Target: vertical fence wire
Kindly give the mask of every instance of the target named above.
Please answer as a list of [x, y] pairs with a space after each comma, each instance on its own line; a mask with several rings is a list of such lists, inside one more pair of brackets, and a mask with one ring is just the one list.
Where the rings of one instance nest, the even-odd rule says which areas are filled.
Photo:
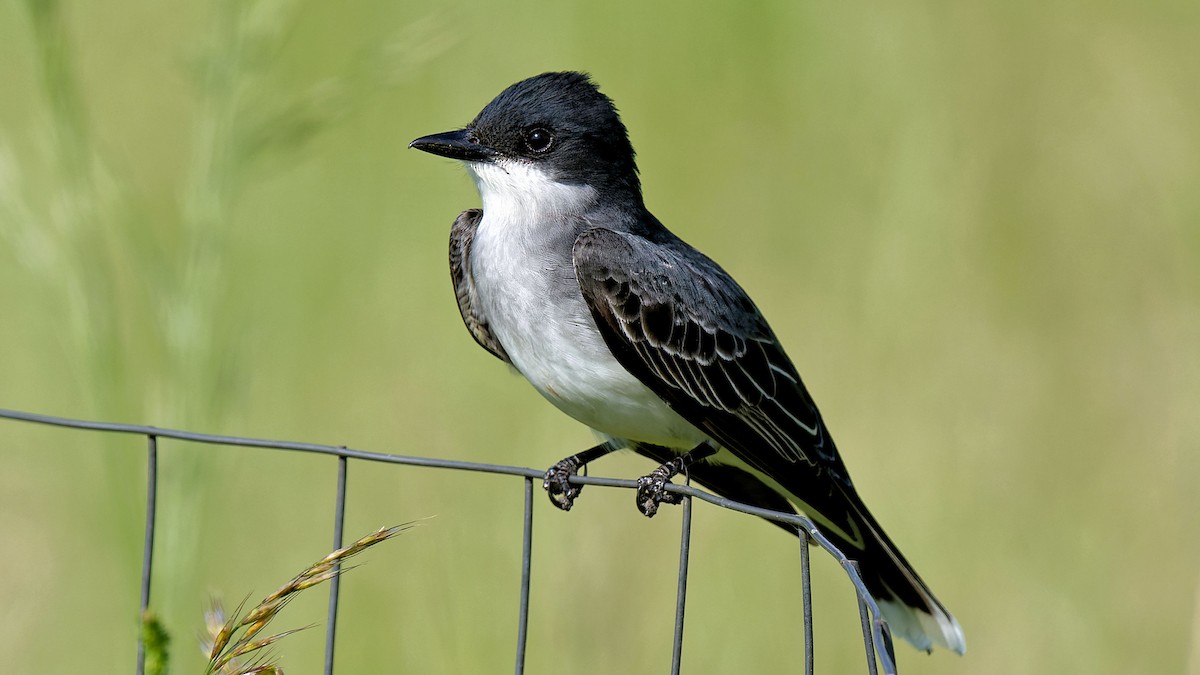
[[814, 661], [813, 623], [812, 610], [810, 558], [810, 540], [806, 531], [801, 528], [798, 532], [800, 547], [801, 575], [803, 620], [805, 675], [813, 675]]
[[834, 557], [845, 570], [856, 590], [860, 607], [860, 615], [865, 610], [870, 618], [869, 629], [864, 626], [864, 632], [875, 639], [870, 640], [864, 639], [864, 647], [868, 650], [868, 654], [875, 654], [869, 659], [870, 675], [875, 675], [874, 656], [878, 657], [885, 675], [897, 675], [894, 654], [889, 651], [877, 651], [875, 645], [886, 644], [884, 637], [886, 633], [885, 624], [878, 604], [865, 586], [856, 562], [849, 559], [820, 532], [812, 522], [805, 519], [807, 532], [809, 536]]
[[532, 545], [532, 522], [533, 484], [531, 476], [524, 479], [524, 503], [521, 584], [519, 603], [518, 630], [515, 671], [516, 675], [524, 674], [527, 637]]
[[149, 605], [156, 517], [157, 483], [157, 437], [152, 434], [147, 434], [147, 499], [142, 569], [140, 585], [140, 606], [136, 671], [137, 675], [143, 675], [145, 670], [144, 626]]
[[892, 675], [894, 675], [895, 670], [894, 666], [895, 658], [894, 646], [892, 640], [889, 627], [884, 623], [881, 630], [883, 651], [879, 652], [887, 657], [885, 663], [893, 664], [892, 671]]
[[[348, 458], [404, 465], [520, 476], [524, 477], [522, 564], [515, 674], [524, 674], [528, 628], [532, 542], [533, 479], [541, 479], [544, 472], [530, 468], [369, 452], [338, 446], [216, 435], [138, 425], [86, 421], [1, 409], [0, 418], [86, 430], [141, 435], [147, 437], [147, 505], [140, 602], [141, 615], [145, 618], [149, 605], [157, 500], [157, 440], [162, 437], [219, 445], [268, 448], [338, 456], [338, 478], [334, 530], [334, 549], [342, 547]], [[800, 532], [805, 674], [813, 675], [813, 646], [809, 544], [815, 543], [838, 561], [856, 590], [869, 673], [877, 675], [876, 658], [885, 675], [896, 675], [895, 659], [891, 638], [876, 602], [866, 589], [856, 562], [847, 559], [807, 518], [796, 514], [769, 510], [733, 501], [684, 485], [668, 484], [667, 490], [680, 495], [682, 503], [682, 527], [672, 663], [672, 674], [680, 673], [692, 519], [693, 497], [726, 509], [796, 526]], [[335, 575], [331, 580], [326, 640], [325, 674], [332, 675], [340, 578]], [[636, 481], [573, 475], [571, 484], [637, 489]], [[145, 675], [145, 647], [142, 630], [138, 628], [137, 675]]]
[[[872, 625], [868, 607], [864, 600], [859, 598], [858, 603], [858, 607], [861, 625], [869, 675], [877, 675], [876, 654], [876, 649], [873, 638], [872, 631]], [[850, 561], [849, 563], [857, 573], [862, 574], [857, 561]]]
[[680, 544], [679, 571], [677, 586], [677, 596], [671, 671], [672, 675], [679, 675], [681, 666], [685, 608], [692, 522], [692, 506], [690, 497], [684, 496], [682, 500], [682, 527]]
[[[326, 643], [324, 667], [324, 675], [332, 675], [333, 671], [336, 628], [340, 589], [340, 572], [341, 566], [339, 562], [334, 568], [330, 584], [329, 601], [326, 628]], [[347, 460], [346, 456], [339, 456], [335, 505], [333, 544], [334, 551], [343, 547], [343, 532], [346, 496]]]

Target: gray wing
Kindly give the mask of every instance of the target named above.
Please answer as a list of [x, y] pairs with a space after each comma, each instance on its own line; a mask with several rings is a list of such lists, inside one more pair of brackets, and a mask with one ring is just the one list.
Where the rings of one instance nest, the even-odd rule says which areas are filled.
[[844, 478], [845, 470], [816, 407], [798, 375], [761, 313], [741, 288], [718, 265], [671, 235], [654, 242], [636, 235], [598, 228], [581, 233], [573, 248], [574, 265], [581, 290], [606, 343], [618, 361], [685, 418], [757, 468], [772, 476], [790, 473], [789, 467], [802, 461]]
[[[964, 649], [961, 628], [920, 578], [858, 497], [811, 397], [766, 322], [743, 290], [716, 264], [668, 233], [649, 232], [652, 239], [604, 229], [584, 231], [574, 244], [574, 262], [582, 293], [608, 346], [618, 361], [685, 418], [773, 481], [731, 465], [696, 463], [688, 470], [697, 481], [731, 499], [779, 511], [792, 511], [792, 504], [816, 520], [821, 529], [843, 552], [861, 563], [864, 584], [876, 598], [904, 605], [905, 616], [898, 634], [926, 651], [934, 641], [960, 651]], [[677, 456], [671, 449], [642, 444], [634, 447], [637, 452], [663, 462]], [[776, 523], [794, 533], [795, 527]]]
[[449, 245], [449, 258], [451, 275], [461, 316], [470, 333], [477, 343], [502, 361], [512, 364], [503, 347], [492, 333], [486, 320], [474, 310], [475, 294], [475, 287], [470, 268], [471, 247], [482, 213], [481, 209], [469, 209], [459, 215], [452, 226]]

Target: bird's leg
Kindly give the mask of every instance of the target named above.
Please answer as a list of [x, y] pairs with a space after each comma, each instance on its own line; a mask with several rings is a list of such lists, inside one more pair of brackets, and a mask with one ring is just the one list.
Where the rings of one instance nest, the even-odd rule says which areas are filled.
[[717, 452], [717, 448], [706, 441], [686, 453], [665, 463], [648, 475], [638, 479], [636, 499], [638, 508], [646, 517], [655, 516], [660, 503], [677, 504], [683, 500], [681, 495], [666, 491], [666, 486], [673, 477], [684, 472], [694, 463], [711, 456]]
[[551, 502], [557, 507], [565, 511], [569, 511], [573, 505], [574, 500], [580, 493], [584, 486], [570, 484], [569, 479], [588, 463], [612, 452], [618, 448], [607, 442], [593, 447], [564, 459], [549, 468], [545, 474], [543, 486], [547, 493]]

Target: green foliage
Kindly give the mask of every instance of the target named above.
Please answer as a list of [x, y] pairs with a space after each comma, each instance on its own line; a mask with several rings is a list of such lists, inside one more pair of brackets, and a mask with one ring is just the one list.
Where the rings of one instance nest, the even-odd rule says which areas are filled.
[[[902, 673], [1177, 672], [1200, 662], [1195, 591], [1200, 560], [1200, 359], [1200, 62], [1194, 58], [1197, 2], [1101, 3], [758, 2], [705, 5], [636, 2], [449, 3], [216, 0], [193, 3], [31, 1], [0, 4], [0, 405], [69, 415], [344, 444], [381, 451], [546, 466], [593, 440], [475, 346], [461, 326], [446, 276], [445, 241], [452, 218], [478, 198], [455, 164], [405, 150], [409, 139], [466, 123], [502, 86], [545, 69], [589, 69], [620, 107], [636, 144], [649, 207], [676, 232], [720, 261], [756, 297], [814, 392], [866, 501], [967, 631], [967, 659], [899, 651]], [[126, 672], [135, 657], [129, 621], [141, 554], [143, 443], [4, 423], [0, 440], [0, 652], [11, 672]], [[344, 584], [337, 665], [347, 672], [489, 673], [510, 664], [515, 637], [521, 506], [519, 481], [351, 463], [349, 529], [437, 514], [418, 546], [382, 550]], [[155, 600], [163, 628], [186, 637], [209, 594], [273, 587], [299, 554], [328, 545], [334, 464], [328, 458], [162, 442]], [[627, 494], [590, 488], [570, 514], [537, 509], [529, 672], [662, 672], [668, 663], [678, 516], [641, 519]], [[800, 661], [795, 545], [772, 527], [697, 506], [684, 667], [691, 673], [786, 672]], [[839, 569], [815, 556], [819, 671], [859, 671], [856, 613]], [[309, 630], [277, 645], [292, 674], [319, 671], [322, 637]], [[611, 457], [592, 472], [632, 477], [648, 469], [637, 457]], [[293, 611], [320, 620], [324, 598], [304, 593]], [[203, 669], [195, 650], [175, 649], [176, 673]]]
[[153, 612], [147, 611], [142, 615], [141, 630], [141, 638], [143, 643], [145, 658], [145, 675], [169, 675], [169, 655], [170, 637], [162, 623]]

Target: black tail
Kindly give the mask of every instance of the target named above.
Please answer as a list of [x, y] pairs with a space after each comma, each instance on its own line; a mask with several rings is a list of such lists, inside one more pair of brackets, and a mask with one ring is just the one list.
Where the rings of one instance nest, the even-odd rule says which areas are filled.
[[[696, 481], [724, 497], [759, 507], [786, 512], [801, 511], [816, 523], [821, 532], [849, 558], [858, 562], [864, 583], [877, 602], [892, 633], [926, 652], [938, 645], [962, 654], [966, 648], [963, 631], [955, 619], [936, 598], [867, 509], [851, 486], [843, 489], [832, 486], [827, 480], [811, 486], [794, 486], [803, 496], [791, 492], [781, 493], [778, 487], [770, 485], [751, 472], [731, 465], [700, 462], [691, 466], [689, 472]], [[662, 463], [676, 455], [667, 449], [645, 445], [635, 448], [640, 453]], [[793, 526], [775, 522], [793, 534], [797, 534]]]
[[934, 646], [945, 647], [961, 655], [966, 651], [965, 637], [959, 624], [934, 595], [887, 535], [856, 494], [847, 494], [845, 499], [851, 510], [850, 517], [856, 522], [861, 533], [861, 543], [847, 541], [838, 536], [830, 537], [834, 542], [846, 546], [841, 550], [850, 558], [858, 561], [864, 583], [875, 598], [893, 634], [926, 651], [932, 651]]

